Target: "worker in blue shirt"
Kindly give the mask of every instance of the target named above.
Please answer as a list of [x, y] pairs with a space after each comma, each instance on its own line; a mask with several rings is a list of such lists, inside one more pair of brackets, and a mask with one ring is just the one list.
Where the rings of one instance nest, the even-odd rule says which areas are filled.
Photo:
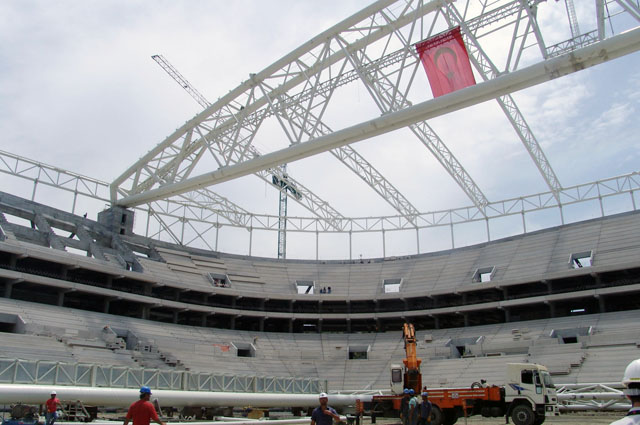
[[335, 409], [329, 406], [328, 405], [328, 398], [327, 394], [323, 392], [324, 393], [320, 393], [319, 398], [320, 406], [314, 409], [311, 416], [311, 421], [310, 425], [333, 425], [333, 421], [340, 422], [341, 420]]

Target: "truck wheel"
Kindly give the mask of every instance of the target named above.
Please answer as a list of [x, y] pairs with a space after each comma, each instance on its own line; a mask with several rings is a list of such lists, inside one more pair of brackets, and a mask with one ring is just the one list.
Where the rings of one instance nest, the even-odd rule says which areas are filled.
[[535, 415], [535, 419], [534, 420], [533, 425], [540, 425], [545, 422], [546, 416]]
[[441, 409], [437, 406], [433, 405], [432, 407], [431, 416], [431, 420], [430, 425], [443, 425], [443, 423], [444, 417]]
[[458, 419], [458, 412], [454, 409], [448, 409], [443, 412], [444, 416], [443, 425], [452, 425], [456, 423]]
[[523, 404], [519, 404], [512, 409], [511, 416], [512, 420], [515, 425], [533, 425], [535, 416], [533, 411], [529, 405]]

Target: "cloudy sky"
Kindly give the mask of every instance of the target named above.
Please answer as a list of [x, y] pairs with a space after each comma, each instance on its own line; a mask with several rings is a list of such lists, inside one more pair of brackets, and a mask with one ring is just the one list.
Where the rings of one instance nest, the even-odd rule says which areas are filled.
[[[368, 1], [273, 0], [269, 1], [173, 0], [7, 0], [0, 3], [0, 149], [109, 182], [201, 109], [150, 57], [162, 53], [210, 102], [218, 98], [248, 78], [317, 34], [366, 6]], [[635, 54], [513, 95], [564, 187], [639, 170], [640, 153], [638, 111], [640, 107], [640, 54]], [[547, 191], [546, 185], [495, 102], [488, 102], [429, 122], [491, 201]], [[405, 130], [353, 145], [422, 212], [468, 206], [470, 202], [418, 140]], [[362, 217], [396, 214], [392, 208], [328, 153], [288, 165], [292, 175], [347, 216]], [[212, 188], [249, 211], [277, 215], [277, 193], [253, 176]], [[361, 83], [352, 83], [343, 90], [344, 107], [338, 103], [326, 112], [327, 123], [335, 130], [380, 116]], [[380, 235], [359, 235], [350, 254], [343, 235], [329, 236], [321, 241], [322, 258], [380, 257]], [[547, 2], [540, 5], [540, 22], [553, 43], [569, 38], [563, 2]], [[386, 256], [415, 253], [415, 232], [406, 236], [386, 236]], [[451, 247], [447, 228], [420, 237], [421, 252]], [[289, 250], [301, 252], [300, 256], [315, 257], [315, 235], [290, 235]], [[254, 235], [252, 255], [275, 256], [274, 235]], [[586, 32], [595, 28], [592, 2], [576, 2], [581, 31]], [[247, 240], [246, 231], [229, 229], [219, 248], [246, 254], [246, 243], [234, 246], [233, 239]], [[30, 198], [31, 186], [1, 174], [0, 189]], [[284, 138], [269, 135], [255, 140], [261, 153], [287, 145]], [[456, 246], [477, 242], [474, 231], [456, 237]], [[290, 201], [290, 215], [309, 216], [308, 212]], [[597, 217], [597, 211], [569, 211], [579, 218]], [[494, 230], [493, 239], [511, 234], [511, 226]], [[425, 74], [417, 75], [425, 84], [424, 101], [431, 96]], [[86, 205], [92, 217], [104, 205]], [[623, 22], [617, 32], [634, 25]], [[539, 226], [533, 218], [529, 231]], [[56, 201], [53, 195], [44, 202]]]

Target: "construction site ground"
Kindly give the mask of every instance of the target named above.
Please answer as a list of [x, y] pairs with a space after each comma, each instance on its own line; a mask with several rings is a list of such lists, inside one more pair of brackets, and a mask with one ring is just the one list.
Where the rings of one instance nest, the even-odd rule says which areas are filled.
[[[608, 424], [621, 418], [625, 415], [625, 411], [618, 413], [592, 413], [570, 414], [566, 414], [556, 417], [546, 418], [544, 425], [576, 424], [589, 425], [593, 425]], [[475, 416], [466, 419], [466, 425], [504, 425], [505, 421], [504, 417], [498, 418], [484, 418], [480, 416]], [[400, 424], [399, 420], [385, 419], [378, 418], [375, 424], [385, 425]], [[465, 425], [465, 418], [459, 418], [455, 425]], [[372, 422], [366, 417], [363, 425], [368, 425]], [[510, 425], [513, 422], [509, 421]]]

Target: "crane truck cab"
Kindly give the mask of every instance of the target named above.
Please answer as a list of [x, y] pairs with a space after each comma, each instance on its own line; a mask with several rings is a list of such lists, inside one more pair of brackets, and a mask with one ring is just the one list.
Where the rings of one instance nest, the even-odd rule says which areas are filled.
[[[474, 383], [470, 387], [438, 388], [428, 388], [429, 399], [433, 406], [431, 425], [452, 425], [460, 418], [466, 416], [481, 415], [485, 417], [501, 417], [510, 418], [515, 425], [541, 425], [547, 417], [559, 415], [556, 391], [547, 368], [541, 365], [530, 363], [507, 363], [506, 367], [505, 386], [500, 386]], [[412, 388], [405, 380], [405, 368], [398, 364], [390, 365], [391, 377], [390, 381], [391, 395], [374, 396], [373, 400], [381, 410], [389, 412], [394, 410], [398, 413], [404, 388]]]
[[507, 408], [506, 416], [510, 416], [516, 425], [524, 425], [541, 424], [547, 416], [555, 416], [559, 415], [556, 390], [548, 370], [545, 366], [529, 363], [508, 363], [507, 368], [507, 378], [504, 390], [504, 401]]
[[390, 364], [390, 379], [391, 377], [390, 383], [391, 393], [395, 395], [402, 395], [404, 390], [403, 369], [402, 365], [396, 364]]

